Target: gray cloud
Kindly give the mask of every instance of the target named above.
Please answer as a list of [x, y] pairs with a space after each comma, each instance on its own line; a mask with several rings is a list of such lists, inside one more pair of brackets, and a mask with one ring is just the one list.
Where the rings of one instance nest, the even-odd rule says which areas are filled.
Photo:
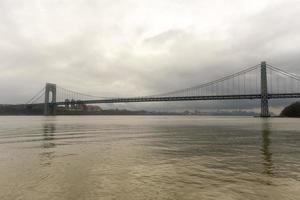
[[[273, 1], [233, 1], [228, 5], [228, 1], [219, 1], [218, 5], [204, 1], [138, 1], [131, 0], [121, 1], [46, 1], [31, 1], [5, 0], [0, 2], [0, 79], [1, 103], [14, 103], [23, 102], [28, 99], [47, 82], [53, 82], [66, 88], [103, 96], [134, 96], [154, 94], [187, 87], [207, 82], [266, 60], [277, 66], [283, 66], [285, 70], [300, 74], [299, 62], [300, 22], [298, 15], [300, 11], [300, 1], [292, 0], [285, 1], [281, 0]], [[196, 103], [174, 104], [174, 108], [191, 108], [201, 104]], [[129, 105], [133, 107], [147, 107], [147, 105]]]

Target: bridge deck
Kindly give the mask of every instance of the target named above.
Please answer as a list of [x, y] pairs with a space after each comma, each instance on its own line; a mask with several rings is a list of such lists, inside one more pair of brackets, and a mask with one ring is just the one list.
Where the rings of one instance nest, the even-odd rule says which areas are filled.
[[[181, 101], [212, 100], [225, 100], [246, 99], [261, 99], [261, 94], [245, 94], [241, 95], [223, 95], [201, 96], [186, 96], [164, 97], [143, 97], [121, 98], [105, 99], [97, 100], [81, 100], [80, 102], [84, 104], [91, 104], [112, 103], [120, 103], [141, 102], [151, 102], [172, 101]], [[270, 99], [289, 98], [300, 98], [300, 93], [279, 93], [277, 94], [268, 94], [268, 98]], [[56, 105], [63, 105], [66, 103], [64, 102], [56, 102]]]

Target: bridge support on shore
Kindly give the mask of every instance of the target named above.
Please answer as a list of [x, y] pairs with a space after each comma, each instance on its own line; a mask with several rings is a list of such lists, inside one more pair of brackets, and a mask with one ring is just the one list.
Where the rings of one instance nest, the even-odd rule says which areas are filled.
[[[46, 83], [45, 91], [45, 95], [44, 110], [44, 115], [55, 115], [56, 113], [56, 84], [48, 83]], [[49, 97], [51, 97], [50, 101], [49, 103]], [[51, 96], [50, 95], [51, 93]]]
[[266, 62], [261, 62], [261, 115], [259, 116], [264, 117], [270, 117], [269, 111], [268, 100], [268, 95], [267, 78], [267, 71]]

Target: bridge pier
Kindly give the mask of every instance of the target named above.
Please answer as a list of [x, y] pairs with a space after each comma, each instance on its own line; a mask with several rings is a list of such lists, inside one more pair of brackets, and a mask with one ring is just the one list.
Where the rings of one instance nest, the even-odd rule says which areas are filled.
[[264, 117], [270, 117], [269, 111], [268, 100], [268, 95], [267, 78], [267, 71], [266, 62], [261, 62], [261, 115], [259, 116]]
[[[45, 92], [44, 110], [44, 115], [56, 115], [56, 84], [48, 83], [46, 83]], [[49, 100], [50, 95], [51, 93], [51, 99], [49, 103]]]

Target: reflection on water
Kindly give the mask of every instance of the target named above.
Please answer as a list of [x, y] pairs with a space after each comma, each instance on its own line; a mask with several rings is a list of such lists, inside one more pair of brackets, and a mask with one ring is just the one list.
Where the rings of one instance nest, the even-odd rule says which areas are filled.
[[272, 157], [272, 153], [270, 149], [271, 142], [270, 135], [271, 134], [270, 125], [268, 119], [265, 119], [262, 124], [262, 145], [261, 149], [264, 161], [263, 163], [264, 167], [264, 173], [271, 175], [273, 174], [273, 168]]
[[54, 148], [56, 146], [54, 138], [54, 133], [56, 132], [56, 128], [54, 123], [46, 123], [44, 124], [43, 125], [43, 132], [42, 137], [43, 135], [42, 141], [42, 145], [40, 146], [45, 149], [44, 151], [40, 153], [41, 159], [41, 166], [46, 166], [51, 165], [51, 161], [55, 158], [55, 153], [53, 149], [51, 148]]
[[273, 118], [269, 119], [222, 117], [153, 116], [91, 116], [77, 117], [73, 116], [65, 117], [2, 117], [0, 121], [0, 200], [20, 199], [24, 200], [39, 199], [59, 200], [68, 199], [128, 199], [132, 200], [147, 199], [223, 199], [227, 200], [244, 199], [297, 199], [300, 195], [300, 152], [299, 148], [300, 136], [300, 125], [297, 119], [285, 119]]
[[51, 148], [55, 147], [54, 134], [56, 130], [55, 125], [56, 124], [51, 123], [49, 124], [44, 124], [43, 127], [43, 142], [42, 147], [45, 148]]

